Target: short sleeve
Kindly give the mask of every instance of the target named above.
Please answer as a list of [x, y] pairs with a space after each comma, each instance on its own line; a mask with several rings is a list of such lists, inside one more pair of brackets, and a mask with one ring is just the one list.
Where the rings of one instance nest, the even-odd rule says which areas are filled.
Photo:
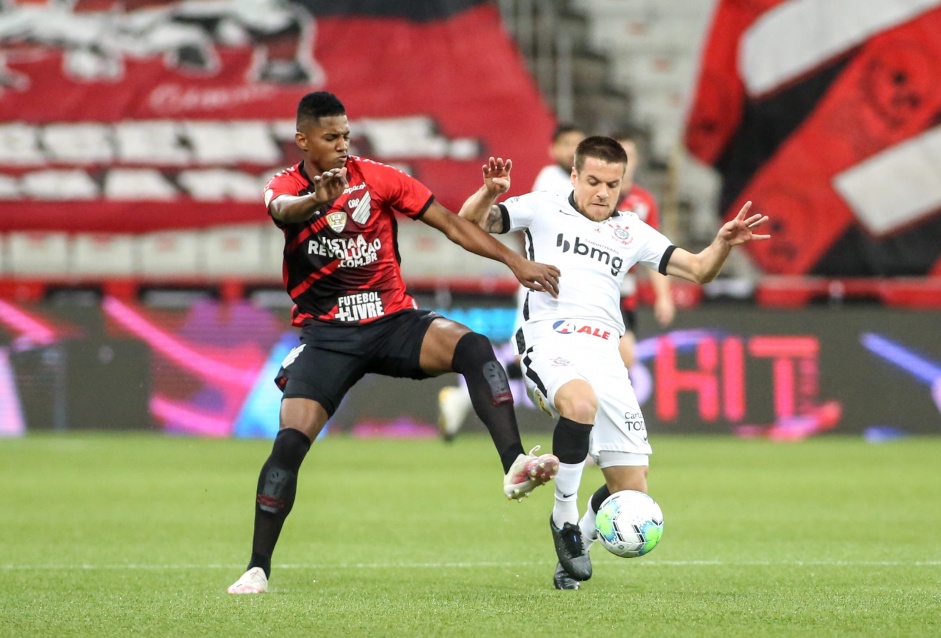
[[368, 162], [374, 176], [366, 177], [372, 186], [380, 191], [382, 198], [397, 211], [411, 218], [420, 218], [430, 205], [434, 198], [430, 189], [416, 179], [393, 167], [375, 162]]
[[637, 256], [637, 263], [641, 263], [654, 270], [659, 270], [666, 252], [672, 252], [673, 244], [667, 237], [644, 222], [639, 220], [635, 231], [639, 240], [638, 245], [640, 249]]
[[536, 217], [536, 213], [538, 198], [532, 194], [512, 197], [503, 202], [500, 206], [505, 213], [505, 217], [508, 222], [507, 232], [517, 231], [530, 227]]
[[282, 195], [296, 196], [309, 192], [312, 187], [309, 181], [302, 173], [299, 164], [281, 171], [269, 179], [264, 188], [264, 203], [267, 213], [277, 227], [283, 228], [289, 225], [272, 217], [270, 207], [273, 200]]
[[264, 203], [267, 208], [276, 197], [283, 195], [290, 195], [295, 196], [310, 190], [310, 183], [302, 174], [297, 165], [288, 169], [280, 171], [269, 179], [264, 188]]

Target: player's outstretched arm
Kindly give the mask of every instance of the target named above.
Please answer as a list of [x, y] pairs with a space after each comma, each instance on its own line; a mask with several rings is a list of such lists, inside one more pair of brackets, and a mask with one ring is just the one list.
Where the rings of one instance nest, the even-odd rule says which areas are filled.
[[507, 265], [522, 285], [534, 290], [547, 292], [554, 297], [558, 296], [559, 269], [554, 266], [529, 261], [472, 223], [446, 209], [437, 202], [433, 202], [422, 217], [422, 221], [442, 232], [452, 241], [470, 252], [499, 261]]
[[512, 165], [512, 160], [490, 157], [487, 164], [482, 166], [484, 182], [482, 186], [465, 201], [460, 210], [459, 215], [490, 233], [502, 233], [506, 231], [503, 227], [502, 215], [499, 209], [495, 204], [498, 197], [509, 190], [511, 184], [510, 173]]
[[297, 223], [305, 221], [317, 213], [327, 209], [332, 202], [340, 196], [348, 185], [346, 174], [346, 167], [338, 169], [333, 169], [311, 178], [315, 189], [312, 193], [296, 196], [284, 194], [274, 197], [272, 191], [266, 191], [265, 195], [268, 208], [273, 218], [284, 223]]
[[715, 279], [725, 262], [733, 247], [751, 241], [761, 241], [770, 239], [770, 235], [757, 235], [752, 231], [768, 221], [767, 215], [756, 214], [746, 217], [752, 204], [749, 200], [734, 218], [722, 226], [711, 244], [697, 254], [693, 254], [681, 248], [675, 250], [667, 267], [667, 274], [677, 276], [700, 284], [709, 282]]

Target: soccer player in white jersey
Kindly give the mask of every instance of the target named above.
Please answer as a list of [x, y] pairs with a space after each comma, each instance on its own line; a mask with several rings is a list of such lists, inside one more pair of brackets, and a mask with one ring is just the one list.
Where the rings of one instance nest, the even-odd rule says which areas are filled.
[[[556, 264], [564, 276], [560, 279], [558, 299], [535, 291], [527, 295], [521, 349], [524, 377], [536, 403], [557, 420], [553, 435], [553, 452], [560, 460], [550, 525], [559, 561], [554, 577], [556, 589], [575, 589], [592, 575], [588, 549], [596, 536], [595, 513], [606, 496], [621, 490], [647, 491], [650, 448], [644, 419], [617, 347], [624, 328], [619, 305], [619, 290], [622, 277], [634, 263], [700, 284], [714, 280], [734, 246], [771, 237], [752, 233], [769, 219], [761, 214], [748, 215], [751, 203], [746, 203], [736, 217], [722, 226], [711, 244], [695, 255], [679, 247], [631, 213], [615, 210], [628, 159], [623, 148], [615, 139], [592, 135], [578, 145], [571, 179], [574, 191], [567, 197], [545, 192], [535, 192], [494, 203], [510, 186], [511, 161], [491, 158], [483, 168], [484, 185], [465, 202], [459, 214], [492, 233], [524, 230], [528, 258]], [[605, 483], [591, 498], [584, 516], [579, 520], [577, 494], [587, 453], [591, 455], [603, 472]]]

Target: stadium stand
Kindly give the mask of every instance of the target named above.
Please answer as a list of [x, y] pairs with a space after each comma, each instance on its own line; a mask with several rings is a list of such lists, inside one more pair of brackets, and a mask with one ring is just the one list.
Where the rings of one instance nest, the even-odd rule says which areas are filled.
[[80, 233], [71, 238], [71, 272], [78, 278], [140, 275], [140, 267], [137, 261], [136, 239], [133, 235], [96, 233]]
[[[542, 11], [552, 6], [552, 18], [538, 14], [527, 24], [518, 11], [524, 3], [502, 2], [501, 10], [514, 6], [507, 24], [525, 56], [539, 54], [543, 31], [535, 27], [553, 24], [573, 43], [571, 66], [578, 104], [571, 114], [592, 124], [591, 132], [606, 132], [620, 123], [638, 126], [648, 132], [647, 165], [637, 177], [660, 197], [665, 229], [678, 244], [694, 248], [713, 238], [720, 189], [717, 172], [690, 158], [681, 144], [681, 131], [701, 48], [716, 0], [555, 0], [528, 4]], [[180, 121], [118, 122], [112, 128], [96, 125], [0, 126], [0, 157], [18, 166], [50, 168], [16, 170], [0, 186], [0, 193], [24, 195], [48, 205], [51, 195], [66, 191], [79, 202], [103, 194], [130, 201], [143, 190], [151, 200], [168, 185], [158, 170], [135, 165], [154, 160], [160, 167], [193, 165], [174, 175], [176, 191], [165, 193], [227, 211], [227, 202], [254, 202], [260, 187], [256, 173], [238, 165], [239, 160], [255, 166], [280, 165], [279, 140], [290, 147], [293, 123]], [[195, 227], [191, 230], [147, 233], [121, 228], [118, 235], [101, 234], [100, 226], [49, 232], [0, 229], [0, 295], [38, 295], [49, 282], [122, 282], [118, 288], [130, 295], [142, 285], [154, 283], [224, 287], [228, 295], [259, 287], [280, 290], [282, 233], [269, 222], [255, 225]], [[512, 291], [516, 284], [504, 267], [456, 249], [444, 237], [423, 225], [403, 221], [399, 226], [403, 271], [413, 288], [433, 290], [441, 288]], [[871, 299], [893, 304], [939, 303], [933, 287], [915, 280], [854, 282], [824, 279], [764, 278], [738, 252], [723, 273], [752, 280], [747, 294], [768, 305], [798, 305], [828, 299]], [[360, 121], [368, 151], [394, 155], [413, 137], [429, 142], [424, 151], [463, 146], [435, 132], [431, 119]], [[561, 74], [545, 73], [542, 60], [529, 60], [534, 79], [553, 78], [542, 94], [563, 115], [565, 98], [559, 88]], [[97, 173], [93, 167], [119, 155], [131, 165]], [[68, 169], [37, 152], [42, 147], [58, 159], [84, 163], [87, 170]], [[586, 88], [588, 79], [602, 86], [598, 92], [608, 92], [606, 106], [589, 110], [603, 100]], [[113, 140], [86, 151], [76, 139]], [[704, 295], [730, 296], [727, 288], [717, 287]], [[234, 146], [216, 145], [214, 140], [228, 136]], [[176, 139], [151, 149], [153, 140]], [[231, 151], [236, 165], [228, 166]]]
[[[585, 3], [568, 0], [558, 0], [531, 4], [528, 14], [521, 3], [503, 2], [504, 19], [515, 36], [544, 97], [551, 103], [561, 119], [575, 121], [594, 133], [604, 133], [629, 127], [643, 132], [646, 139], [644, 154], [646, 161], [636, 176], [659, 198], [665, 230], [681, 245], [696, 247], [711, 242], [717, 213], [720, 184], [715, 171], [693, 160], [682, 146], [681, 135], [699, 54], [716, 0], [599, 0]], [[570, 49], [546, 54], [547, 45], [531, 35], [549, 23], [557, 27], [559, 42], [570, 43]], [[747, 260], [736, 258], [726, 266], [728, 272], [747, 277], [755, 275]]]
[[15, 232], [8, 235], [9, 264], [11, 272], [21, 275], [41, 276], [48, 275], [61, 275], [69, 272], [71, 264], [71, 245], [68, 234], [64, 232]]
[[[699, 54], [715, 1], [711, 0], [599, 0], [595, 2], [572, 4], [572, 10], [583, 12], [589, 20], [592, 43], [607, 54], [610, 66], [612, 85], [630, 95], [630, 111], [633, 124], [649, 132], [649, 161], [668, 174], [661, 176], [666, 183], [661, 190], [673, 189], [664, 202], [667, 213], [676, 216], [686, 211], [687, 219], [675, 225], [674, 234], [681, 233], [686, 241], [694, 244], [711, 239], [717, 207], [718, 181], [714, 172], [690, 160], [681, 143], [683, 122], [693, 86]], [[685, 208], [669, 209], [670, 198], [685, 204]]]

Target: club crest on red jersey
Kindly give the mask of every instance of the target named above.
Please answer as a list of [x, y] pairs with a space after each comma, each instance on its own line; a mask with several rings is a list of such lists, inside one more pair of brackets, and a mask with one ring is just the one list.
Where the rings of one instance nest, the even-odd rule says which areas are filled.
[[368, 191], [365, 191], [361, 197], [351, 197], [347, 202], [347, 207], [352, 211], [351, 215], [354, 221], [359, 225], [363, 225], [368, 221], [371, 210], [371, 197]]
[[327, 214], [327, 220], [328, 224], [334, 231], [338, 233], [342, 232], [346, 225], [347, 219], [347, 213], [343, 211], [338, 211]]

